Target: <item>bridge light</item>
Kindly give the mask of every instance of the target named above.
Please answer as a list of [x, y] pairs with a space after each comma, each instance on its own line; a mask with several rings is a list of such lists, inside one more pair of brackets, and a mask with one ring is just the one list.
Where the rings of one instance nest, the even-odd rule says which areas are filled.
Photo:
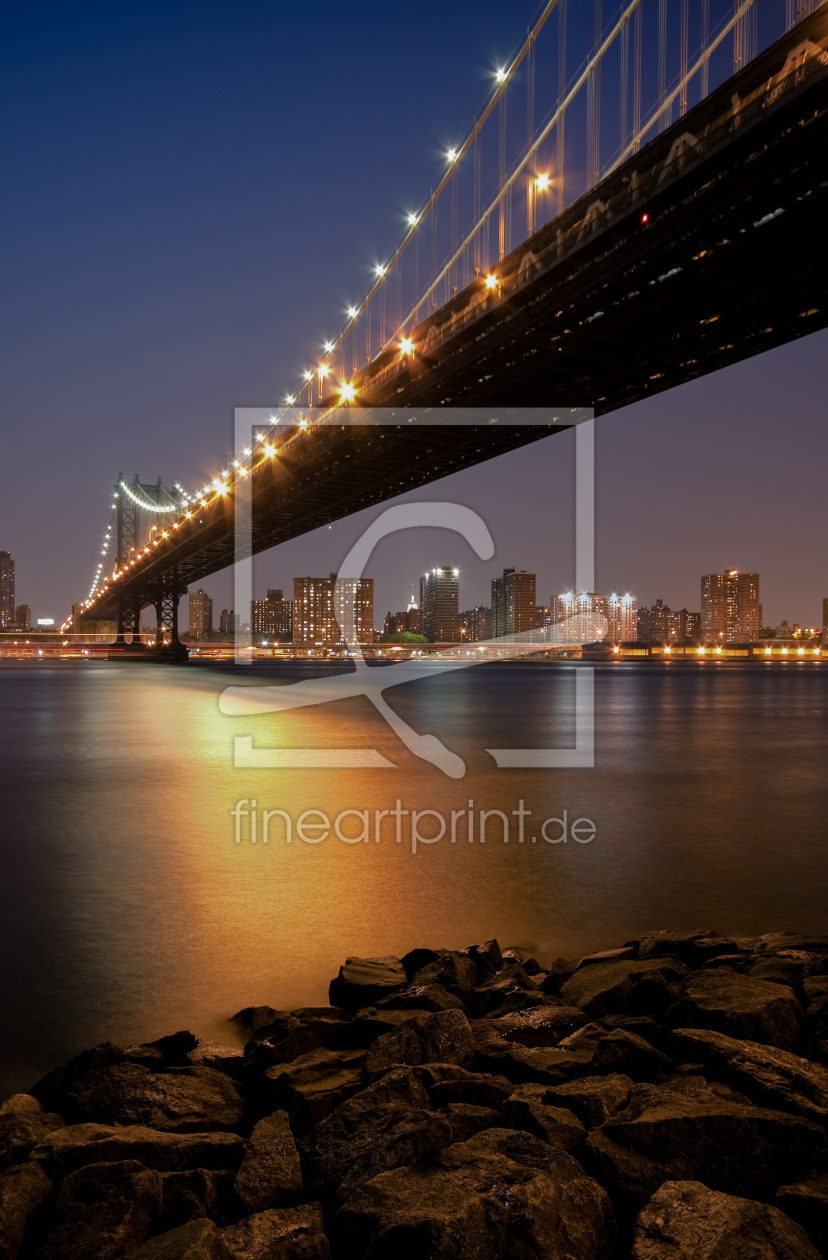
[[458, 156], [458, 151], [452, 147], [447, 152], [446, 156], [448, 161], [452, 163], [456, 161]]
[[352, 383], [342, 382], [339, 388], [340, 398], [342, 402], [353, 402], [356, 395], [356, 388]]
[[329, 354], [333, 351], [334, 347], [334, 343], [330, 341], [325, 341], [324, 346], [325, 352]]
[[347, 309], [347, 313], [350, 319], [355, 319], [358, 314], [358, 308], [350, 305]]
[[414, 213], [409, 213], [407, 217], [407, 221], [409, 226], [414, 227], [418, 222], [419, 216]]
[[264, 454], [267, 459], [274, 457], [277, 452], [275, 447], [271, 443], [266, 443], [264, 447]]
[[546, 172], [537, 176], [535, 183], [538, 191], [546, 191], [550, 186], [550, 177]]
[[305, 381], [311, 381], [313, 377], [313, 371], [307, 370], [303, 373]]
[[323, 378], [328, 376], [330, 371], [330, 367], [326, 364], [321, 364], [318, 370], [319, 376]]
[[414, 348], [414, 343], [412, 338], [408, 337], [403, 337], [400, 341], [400, 352], [403, 357], [413, 354]]
[[490, 273], [485, 276], [485, 285], [487, 289], [492, 290], [496, 288], [498, 284], [498, 280], [495, 274]]
[[649, 215], [647, 212], [643, 212], [640, 218], [640, 222], [645, 225], [649, 220]]
[[381, 278], [385, 273], [387, 269], [386, 265], [381, 264], [377, 264], [375, 268], [376, 275]]
[[507, 73], [506, 69], [501, 67], [497, 69], [495, 77], [498, 83], [502, 83], [506, 79]]

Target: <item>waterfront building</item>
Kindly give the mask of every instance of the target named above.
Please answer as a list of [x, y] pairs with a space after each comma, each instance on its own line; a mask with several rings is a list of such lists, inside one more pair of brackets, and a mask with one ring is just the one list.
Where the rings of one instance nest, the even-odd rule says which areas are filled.
[[683, 608], [679, 611], [672, 613], [670, 627], [670, 641], [680, 644], [699, 642], [701, 635], [701, 614]]
[[234, 613], [234, 610], [223, 609], [220, 615], [219, 622], [219, 630], [221, 635], [228, 635], [233, 633], [240, 628], [240, 615]]
[[[337, 593], [337, 574], [331, 573], [328, 578], [294, 578], [293, 619], [293, 646], [333, 646], [342, 644], [346, 639], [351, 642], [368, 643], [373, 642], [373, 579], [366, 578], [342, 580]], [[340, 627], [345, 630], [344, 639]]]
[[639, 609], [637, 613], [637, 638], [639, 642], [668, 644], [670, 640], [673, 614], [671, 609], [659, 598], [654, 605], [648, 608]]
[[14, 619], [17, 629], [27, 631], [32, 630], [32, 615], [30, 605], [22, 604], [17, 606]]
[[293, 632], [293, 601], [284, 599], [282, 588], [268, 589], [266, 599], [251, 601], [251, 617], [250, 621], [251, 631], [254, 636], [262, 636], [287, 643], [292, 642]]
[[614, 643], [618, 643], [635, 640], [638, 634], [637, 613], [637, 597], [628, 593], [621, 595], [614, 593], [609, 596], [607, 603], [608, 633], [607, 638]]
[[7, 628], [15, 621], [15, 563], [12, 559], [9, 551], [0, 551], [0, 629]]
[[551, 609], [547, 606], [536, 606], [534, 610], [533, 623], [533, 629], [543, 629], [547, 627], [551, 624]]
[[449, 565], [443, 565], [423, 575], [420, 580], [420, 608], [422, 628], [420, 632], [430, 641], [443, 643], [456, 642], [459, 638], [459, 569]]
[[523, 570], [517, 571], [513, 568], [503, 569], [502, 577], [492, 579], [492, 625], [493, 637], [498, 638], [533, 629], [535, 624], [536, 592], [536, 575]]
[[759, 601], [759, 573], [742, 573], [734, 568], [720, 573], [703, 575], [701, 581], [701, 638], [704, 645], [757, 642], [760, 636], [762, 624], [762, 607]]
[[600, 641], [606, 637], [609, 631], [609, 600], [607, 596], [594, 590], [577, 593], [571, 591], [553, 595], [550, 602], [552, 635], [553, 641], [579, 643]]
[[460, 638], [466, 642], [481, 642], [492, 638], [492, 609], [482, 605], [477, 605], [473, 608], [459, 613], [459, 624]]
[[822, 632], [823, 640], [828, 642], [828, 596], [823, 601]]
[[211, 635], [213, 631], [213, 600], [202, 588], [189, 594], [189, 631], [191, 638], [199, 640]]

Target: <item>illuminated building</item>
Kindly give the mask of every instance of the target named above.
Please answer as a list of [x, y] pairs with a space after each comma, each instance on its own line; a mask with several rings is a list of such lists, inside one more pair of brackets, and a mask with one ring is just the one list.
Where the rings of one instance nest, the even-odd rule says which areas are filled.
[[459, 569], [447, 565], [433, 569], [420, 578], [420, 609], [422, 621], [422, 632], [429, 641], [445, 643], [456, 642], [459, 638]]
[[15, 563], [11, 558], [9, 551], [0, 551], [0, 629], [9, 627], [15, 620]]
[[197, 591], [189, 594], [189, 632], [191, 637], [195, 639], [202, 639], [213, 633], [213, 604], [212, 599], [202, 588]]
[[498, 638], [535, 629], [536, 587], [536, 575], [523, 570], [518, 572], [513, 568], [503, 569], [502, 577], [493, 579], [492, 584], [492, 625], [493, 637]]
[[704, 645], [757, 642], [760, 638], [762, 623], [762, 608], [759, 602], [759, 573], [742, 573], [734, 568], [721, 573], [703, 575], [701, 581], [701, 637]]

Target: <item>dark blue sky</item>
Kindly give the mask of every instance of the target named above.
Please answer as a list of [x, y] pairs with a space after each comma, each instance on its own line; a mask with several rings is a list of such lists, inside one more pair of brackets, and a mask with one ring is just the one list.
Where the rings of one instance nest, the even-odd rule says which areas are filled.
[[[405, 210], [421, 204], [441, 173], [444, 148], [462, 139], [490, 91], [492, 69], [517, 48], [537, 10], [534, 1], [425, 0], [417, 6], [196, 2], [13, 3], [0, 7], [0, 290], [0, 423], [3, 432], [0, 543], [17, 559], [17, 600], [58, 619], [89, 589], [117, 472], [195, 484], [225, 465], [233, 406], [276, 403], [343, 321], [343, 309], [369, 288], [373, 263], [387, 257], [401, 235]], [[828, 334], [824, 333], [606, 418], [598, 424], [598, 584], [698, 608], [700, 573], [730, 565], [760, 570], [766, 621], [815, 622], [828, 589], [824, 539], [826, 440], [824, 385]], [[428, 536], [387, 545], [376, 556], [377, 614], [402, 603], [423, 564], [457, 558], [463, 571], [462, 603], [486, 600], [491, 573], [509, 563], [539, 572], [539, 599], [571, 581], [569, 441], [562, 437], [429, 488], [430, 497], [456, 497], [484, 512], [499, 545], [494, 563], [480, 566], [448, 540]], [[273, 552], [257, 564], [257, 585], [290, 585], [294, 574], [335, 569], [360, 520]], [[591, 30], [592, 0], [569, 0], [574, 40]], [[210, 583], [220, 607], [230, 599], [227, 578]], [[538, 62], [539, 95], [550, 88], [552, 70]], [[609, 135], [617, 123], [607, 98], [601, 114]], [[769, 22], [781, 3], [768, 0]]]

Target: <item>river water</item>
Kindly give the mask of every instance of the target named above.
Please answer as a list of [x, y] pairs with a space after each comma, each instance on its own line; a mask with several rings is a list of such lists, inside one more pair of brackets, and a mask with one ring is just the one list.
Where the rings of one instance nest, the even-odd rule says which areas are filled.
[[[575, 672], [584, 665], [496, 663], [386, 690], [385, 698], [416, 732], [434, 734], [466, 763], [465, 777], [453, 779], [407, 750], [368, 699], [358, 696], [287, 713], [226, 717], [219, 710], [219, 694], [247, 672], [120, 663], [8, 662], [0, 666], [0, 1002], [0, 1096], [28, 1085], [55, 1063], [102, 1039], [132, 1044], [183, 1028], [227, 1042], [226, 1019], [243, 1005], [266, 1002], [278, 1007], [325, 1003], [328, 982], [348, 954], [400, 955], [415, 945], [459, 947], [496, 935], [502, 944], [529, 946], [545, 961], [622, 943], [649, 929], [707, 927], [738, 934], [824, 927], [828, 889], [828, 669], [818, 664], [616, 663], [594, 666], [595, 767], [500, 770], [486, 748], [572, 746]], [[372, 749], [391, 764], [377, 768], [244, 769], [234, 766], [234, 738], [247, 736], [255, 748]], [[288, 686], [315, 669], [283, 665], [264, 680]], [[381, 811], [420, 811], [416, 832], [437, 842], [412, 846], [412, 814]], [[283, 810], [270, 818], [268, 844], [261, 843], [264, 810]], [[249, 840], [254, 800], [257, 843]]]

